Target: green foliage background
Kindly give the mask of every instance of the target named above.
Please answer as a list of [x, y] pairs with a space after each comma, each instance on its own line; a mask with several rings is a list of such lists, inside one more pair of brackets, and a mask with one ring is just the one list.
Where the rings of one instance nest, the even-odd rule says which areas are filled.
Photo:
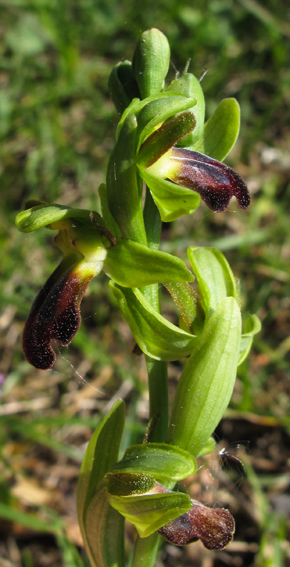
[[[289, 460], [290, 402], [289, 370], [290, 334], [289, 264], [290, 254], [290, 160], [289, 153], [290, 131], [290, 6], [286, 0], [185, 0], [116, 1], [112, 0], [0, 0], [0, 91], [1, 183], [0, 238], [1, 246], [0, 321], [2, 357], [0, 369], [5, 377], [0, 409], [1, 494], [0, 515], [6, 521], [56, 534], [59, 554], [50, 564], [31, 556], [29, 545], [20, 545], [13, 531], [21, 565], [81, 565], [71, 537], [60, 520], [61, 512], [50, 503], [48, 511], [37, 505], [30, 507], [11, 491], [13, 482], [31, 475], [21, 457], [32, 451], [37, 461], [39, 447], [51, 451], [52, 459], [66, 458], [79, 466], [84, 444], [98, 420], [98, 412], [116, 392], [131, 400], [131, 427], [127, 433], [128, 439], [139, 439], [141, 428], [136, 425], [136, 416], [140, 417], [146, 384], [142, 375], [142, 364], [131, 355], [133, 341], [116, 307], [112, 306], [105, 275], [92, 282], [83, 306], [83, 326], [71, 347], [60, 356], [55, 371], [46, 374], [32, 369], [24, 360], [21, 349], [21, 332], [33, 298], [57, 262], [58, 256], [48, 232], [25, 236], [15, 231], [14, 218], [28, 199], [34, 198], [98, 210], [97, 187], [104, 179], [107, 160], [113, 145], [118, 118], [108, 95], [107, 82], [112, 66], [122, 59], [130, 59], [141, 31], [153, 26], [162, 30], [168, 37], [172, 52], [171, 79], [191, 60], [189, 69], [199, 77], [207, 70], [203, 83], [209, 117], [221, 99], [228, 96], [235, 96], [241, 105], [242, 121], [240, 138], [228, 161], [246, 180], [252, 194], [252, 205], [247, 212], [240, 211], [234, 201], [227, 212], [216, 215], [203, 206], [193, 215], [164, 228], [164, 249], [185, 258], [187, 245], [214, 245], [224, 252], [241, 284], [245, 314], [257, 312], [262, 320], [263, 332], [255, 338], [253, 355], [240, 369], [236, 388], [228, 416], [237, 420], [249, 418], [249, 423], [261, 423], [256, 437], [269, 440], [269, 459], [275, 465], [271, 481], [266, 481], [254, 467], [247, 470], [251, 491], [250, 503], [253, 509], [258, 510], [259, 548], [251, 557], [254, 565], [289, 565], [290, 556], [285, 515], [273, 525], [268, 493], [283, 479], [285, 492], [289, 493]], [[103, 380], [105, 396], [90, 392], [95, 402], [82, 405], [77, 400], [83, 385], [76, 372], [99, 388], [98, 378], [107, 370], [108, 378]], [[275, 453], [275, 440], [270, 443], [268, 425], [285, 441]], [[177, 316], [165, 295], [164, 310], [173, 318]], [[11, 561], [5, 538], [1, 555]], [[269, 543], [274, 563], [266, 563]], [[15, 456], [15, 442], [21, 453]], [[36, 400], [46, 398], [43, 406]], [[27, 515], [38, 513], [36, 520]]]

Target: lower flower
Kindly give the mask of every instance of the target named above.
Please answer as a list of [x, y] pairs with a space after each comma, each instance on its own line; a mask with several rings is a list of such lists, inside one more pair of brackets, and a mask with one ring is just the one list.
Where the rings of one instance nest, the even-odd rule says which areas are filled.
[[178, 546], [187, 545], [200, 539], [205, 547], [210, 550], [220, 550], [227, 546], [232, 541], [235, 529], [235, 523], [233, 518], [229, 511], [225, 509], [213, 509], [205, 506], [196, 501], [192, 501], [193, 503], [191, 510], [173, 520], [158, 530], [159, 534], [172, 544]]

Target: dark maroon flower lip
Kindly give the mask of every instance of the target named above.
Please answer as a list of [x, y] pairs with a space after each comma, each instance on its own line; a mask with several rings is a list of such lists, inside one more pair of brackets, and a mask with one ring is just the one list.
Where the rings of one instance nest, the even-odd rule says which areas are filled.
[[80, 304], [83, 296], [92, 277], [81, 278], [74, 266], [63, 273], [65, 264], [64, 260], [49, 278], [44, 286], [39, 293], [34, 302], [24, 328], [23, 339], [23, 351], [28, 362], [38, 369], [46, 370], [52, 367], [55, 361], [56, 355], [50, 344], [53, 338], [62, 346], [68, 346], [79, 329], [81, 321], [80, 308]]
[[170, 179], [177, 184], [193, 190], [199, 193], [202, 199], [210, 209], [216, 212], [222, 212], [227, 208], [232, 197], [235, 196], [241, 209], [246, 209], [250, 203], [250, 195], [246, 185], [242, 178], [233, 169], [221, 162], [201, 153], [195, 151], [173, 147], [171, 154], [170, 159], [175, 161], [177, 166], [175, 171], [170, 175]]
[[209, 508], [193, 500], [193, 506], [189, 511], [170, 522], [158, 530], [158, 533], [171, 543], [178, 546], [187, 545], [200, 539], [205, 547], [210, 550], [220, 550], [227, 546], [232, 541], [235, 528], [235, 523], [233, 518], [229, 511], [225, 509]]

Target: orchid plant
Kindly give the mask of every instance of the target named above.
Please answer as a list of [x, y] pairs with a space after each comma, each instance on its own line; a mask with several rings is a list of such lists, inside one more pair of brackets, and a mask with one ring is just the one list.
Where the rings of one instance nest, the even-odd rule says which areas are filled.
[[[159, 250], [162, 224], [194, 212], [201, 200], [214, 212], [224, 211], [233, 196], [243, 210], [251, 203], [248, 189], [239, 175], [222, 162], [235, 143], [239, 129], [239, 105], [233, 97], [223, 100], [205, 124], [205, 104], [201, 84], [193, 74], [186, 72], [168, 84], [164, 82], [169, 68], [170, 49], [166, 37], [155, 28], [143, 33], [136, 47], [132, 62], [123, 61], [113, 69], [109, 81], [109, 90], [120, 117], [115, 146], [109, 159], [106, 182], [99, 187], [101, 213], [39, 202], [30, 202], [27, 209], [18, 215], [16, 222], [19, 231], [28, 232], [45, 227], [58, 232], [54, 240], [63, 255], [62, 260], [34, 301], [22, 335], [25, 358], [38, 369], [50, 369], [57, 357], [50, 344], [53, 338], [62, 346], [69, 345], [81, 324], [80, 304], [89, 282], [103, 270], [110, 279], [109, 285], [140, 350], [145, 356], [148, 373], [149, 401], [149, 421], [143, 443], [130, 446], [120, 458], [119, 450], [125, 419], [125, 403], [121, 400], [116, 402], [97, 428], [90, 441], [83, 462], [77, 489], [77, 510], [83, 541], [92, 567], [123, 567], [125, 563], [124, 542], [124, 518], [134, 524], [138, 533], [132, 554], [132, 566], [154, 566], [160, 535], [174, 545], [185, 545], [200, 539], [207, 549], [221, 550], [233, 539], [234, 519], [228, 510], [204, 506], [176, 488], [177, 482], [195, 474], [198, 457], [214, 450], [215, 442], [212, 436], [231, 398], [238, 366], [248, 355], [254, 335], [261, 328], [258, 318], [251, 314], [242, 330], [239, 290], [230, 267], [222, 253], [215, 249], [191, 246], [188, 250], [189, 269], [182, 260]], [[168, 408], [167, 363], [187, 358], [178, 383], [170, 418]], [[160, 283], [168, 289], [180, 313], [180, 326], [170, 323], [160, 312], [159, 291]], [[198, 284], [196, 291], [191, 284], [196, 276]]]

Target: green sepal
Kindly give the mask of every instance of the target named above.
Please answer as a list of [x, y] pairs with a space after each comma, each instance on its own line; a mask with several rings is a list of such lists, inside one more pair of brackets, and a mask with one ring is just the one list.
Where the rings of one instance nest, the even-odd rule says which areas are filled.
[[166, 92], [171, 91], [175, 91], [196, 100], [195, 105], [190, 108], [195, 116], [196, 125], [193, 131], [189, 134], [181, 139], [177, 144], [180, 147], [192, 148], [193, 144], [203, 137], [205, 112], [205, 101], [203, 91], [199, 81], [192, 73], [184, 73], [182, 76], [175, 80], [167, 87]]
[[190, 262], [199, 284], [199, 290], [201, 294], [201, 304], [208, 319], [216, 309], [221, 301], [227, 297], [233, 297], [239, 301], [239, 298], [235, 278], [227, 261], [222, 253], [218, 250], [213, 248], [193, 247], [189, 247], [187, 252]]
[[137, 127], [138, 144], [137, 151], [143, 142], [162, 124], [171, 117], [176, 116], [176, 114], [184, 111], [195, 106], [195, 99], [184, 96], [178, 95], [171, 94], [172, 95], [167, 94], [167, 97], [159, 97], [145, 105], [143, 107], [137, 115], [138, 129]]
[[108, 84], [108, 89], [113, 102], [119, 114], [122, 114], [134, 98], [141, 96], [140, 95], [138, 87], [132, 68], [132, 64], [128, 60], [117, 64], [113, 69], [109, 77]]
[[164, 222], [170, 222], [186, 214], [192, 214], [199, 205], [201, 199], [199, 194], [189, 189], [179, 186], [168, 180], [162, 179], [152, 174], [147, 169], [142, 169], [139, 173], [149, 188], [160, 213], [161, 219]]
[[113, 507], [128, 520], [135, 525], [140, 537], [146, 537], [150, 535], [161, 527], [177, 517], [189, 511], [192, 506], [192, 501], [188, 495], [180, 492], [167, 492], [159, 494], [147, 494], [139, 495], [133, 494], [130, 496], [116, 496], [108, 492], [108, 498], [111, 505]]
[[92, 224], [90, 216], [91, 211], [87, 210], [75, 209], [69, 207], [56, 204], [51, 205], [47, 204], [40, 204], [24, 211], [18, 214], [15, 221], [16, 226], [19, 231], [27, 233], [44, 227], [48, 227], [52, 224], [59, 221], [69, 219], [74, 219], [88, 226], [92, 227]]
[[108, 165], [107, 172], [107, 197], [108, 207], [124, 238], [131, 238], [136, 241], [146, 243], [146, 234], [144, 225], [142, 205], [142, 188], [138, 178], [135, 164], [136, 146], [136, 135], [137, 123], [136, 116], [132, 113], [130, 113], [123, 124], [119, 137], [111, 154]]
[[140, 169], [146, 168], [151, 166], [171, 148], [176, 144], [178, 140], [193, 130], [195, 123], [194, 115], [190, 112], [184, 112], [179, 114], [153, 132], [145, 141], [142, 145], [137, 156], [136, 161], [137, 164]]
[[240, 122], [240, 108], [238, 102], [233, 98], [228, 98], [221, 101], [214, 113], [204, 126], [204, 137], [197, 141], [191, 149], [205, 154], [219, 161], [223, 161], [234, 145], [239, 134]]
[[140, 38], [137, 43], [132, 60], [132, 65], [135, 78], [138, 84], [142, 99], [158, 93], [163, 87], [165, 78], [168, 72], [170, 57], [170, 47], [167, 38], [162, 32], [155, 28], [151, 28], [141, 34]]
[[140, 287], [149, 285], [155, 283], [162, 283], [167, 281], [182, 282], [192, 282], [194, 278], [182, 260], [164, 252], [154, 251], [143, 245], [132, 241], [121, 240], [113, 247], [107, 250], [107, 255], [104, 264], [104, 271], [114, 282], [124, 287]]
[[219, 423], [231, 397], [235, 381], [239, 353], [241, 333], [241, 316], [239, 307], [236, 300], [232, 297], [228, 297], [221, 302], [206, 324], [202, 333], [197, 339], [195, 349], [186, 364], [179, 380], [173, 406], [169, 434], [169, 442], [188, 451], [194, 456], [198, 455]]
[[254, 335], [261, 331], [261, 322], [257, 316], [257, 315], [253, 314], [248, 317], [245, 324], [245, 333], [243, 333], [241, 337], [240, 352], [239, 360], [238, 365], [240, 365], [246, 358], [250, 352], [253, 341]]
[[196, 460], [186, 451], [177, 447], [163, 443], [144, 443], [146, 444], [133, 445], [127, 449], [121, 461], [114, 465], [107, 477], [115, 472], [139, 473], [152, 475], [157, 481], [163, 484], [174, 481], [174, 483], [195, 474], [196, 470]]
[[195, 337], [189, 333], [180, 329], [168, 321], [157, 312], [150, 304], [150, 303], [138, 289], [132, 290], [127, 288], [121, 288], [110, 281], [110, 286], [122, 312], [140, 349], [147, 355], [158, 360], [169, 361], [178, 360], [183, 357], [189, 355], [193, 350], [195, 342]]
[[[106, 567], [110, 565], [105, 559], [108, 542], [112, 536], [111, 529], [113, 520], [116, 529], [122, 530], [122, 519], [111, 512], [104, 498], [104, 493], [98, 485], [108, 471], [115, 463], [118, 459], [119, 448], [125, 420], [125, 403], [121, 400], [117, 400], [95, 431], [90, 441], [82, 464], [77, 487], [77, 511], [80, 528], [87, 552], [93, 565], [99, 567]], [[99, 514], [95, 516], [92, 524], [90, 515], [92, 508], [96, 509], [103, 510], [104, 515]], [[97, 533], [102, 533], [103, 541], [99, 542], [101, 546], [99, 550], [95, 540]], [[118, 550], [115, 546], [115, 553], [116, 557], [123, 555], [118, 543]], [[117, 543], [117, 539], [110, 543], [113, 548]], [[122, 562], [115, 564], [121, 566]], [[98, 561], [95, 556], [99, 557]]]

